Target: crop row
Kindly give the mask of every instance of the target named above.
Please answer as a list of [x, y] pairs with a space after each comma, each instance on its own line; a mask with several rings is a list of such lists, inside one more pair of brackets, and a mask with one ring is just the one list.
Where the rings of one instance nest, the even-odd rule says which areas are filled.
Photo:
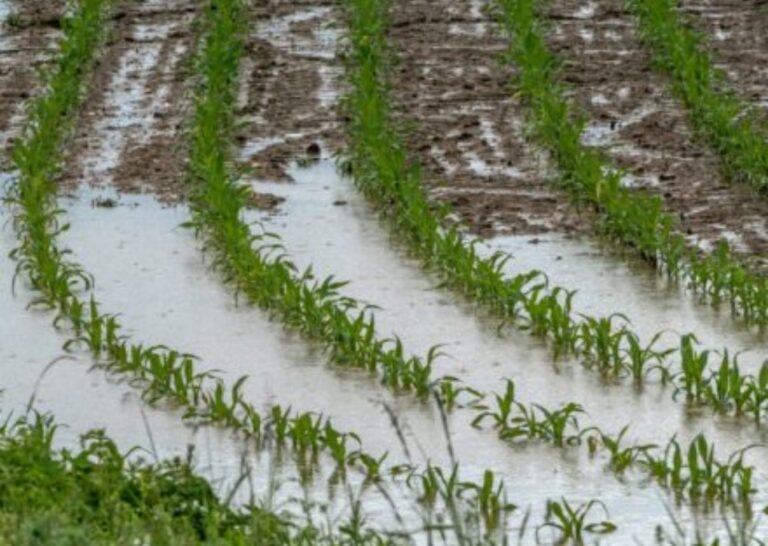
[[672, 76], [673, 88], [688, 109], [691, 122], [700, 135], [704, 136], [721, 157], [725, 170], [732, 179], [748, 183], [763, 194], [768, 188], [768, 129], [757, 120], [756, 110], [728, 89], [725, 75], [714, 67], [709, 52], [702, 46], [700, 35], [685, 24], [680, 14], [678, 0], [633, 0], [628, 3], [638, 19], [642, 37], [653, 49], [662, 68]]
[[[768, 325], [768, 278], [754, 273], [738, 261], [726, 241], [721, 241], [712, 253], [707, 254], [688, 246], [685, 239], [676, 229], [674, 217], [663, 210], [663, 203], [660, 197], [633, 190], [622, 185], [623, 173], [608, 162], [600, 150], [582, 145], [582, 134], [585, 123], [574, 111], [566, 97], [565, 87], [558, 79], [558, 60], [548, 48], [545, 39], [545, 25], [537, 11], [539, 0], [497, 0], [500, 23], [511, 41], [505, 58], [520, 69], [514, 86], [528, 103], [533, 134], [551, 154], [561, 174], [557, 182], [578, 203], [591, 205], [599, 214], [599, 229], [606, 237], [631, 249], [674, 280], [685, 282], [688, 287], [713, 306], [730, 305], [732, 311], [749, 324]], [[653, 4], [649, 1], [633, 3]]]
[[[603, 317], [577, 315], [571, 307], [575, 292], [558, 287], [550, 287], [545, 274], [530, 271], [510, 278], [503, 271], [507, 256], [497, 253], [490, 257], [481, 257], [473, 241], [467, 242], [457, 226], [446, 227], [447, 206], [430, 203], [425, 194], [419, 165], [411, 159], [390, 116], [387, 75], [391, 61], [384, 31], [367, 22], [361, 22], [357, 10], [349, 8], [350, 48], [346, 56], [351, 91], [345, 99], [349, 135], [344, 167], [353, 174], [357, 187], [391, 219], [393, 229], [423, 261], [428, 269], [440, 275], [445, 282], [507, 321], [550, 341], [555, 356], [572, 355], [580, 357], [584, 365], [610, 378], [631, 377], [640, 384], [651, 374], [656, 374], [664, 384], [675, 384], [674, 395], [683, 391], [690, 402], [710, 406], [721, 412], [752, 415], [759, 423], [768, 403], [768, 364], [764, 364], [757, 376], [741, 373], [737, 358], [724, 351], [720, 354], [697, 350], [695, 338], [691, 334], [681, 335], [676, 347], [660, 347], [661, 333], [645, 343], [632, 330], [629, 321], [619, 314]], [[523, 71], [521, 78], [529, 77], [540, 95], [543, 106], [537, 111], [549, 120], [553, 111], [568, 111], [555, 83], [545, 88], [539, 76], [552, 61], [537, 32], [515, 36], [533, 52], [524, 54], [532, 65], [536, 59], [545, 59]], [[518, 32], [535, 23], [532, 4], [510, 2], [505, 4], [506, 23]], [[365, 9], [380, 12], [370, 19], [385, 20], [386, 8], [376, 4]], [[576, 144], [577, 156], [598, 160], [598, 156]], [[566, 132], [574, 126], [565, 120], [557, 128]], [[586, 162], [599, 171], [602, 163]], [[674, 359], [681, 371], [674, 372], [671, 364]], [[452, 385], [445, 383], [441, 386], [446, 390]]]
[[[94, 0], [81, 0], [66, 23], [59, 59], [48, 79], [52, 84], [32, 106], [32, 118], [13, 156], [20, 174], [10, 189], [9, 201], [14, 209], [14, 225], [21, 245], [12, 253], [19, 263], [17, 274], [25, 273], [38, 295], [32, 303], [57, 310], [55, 325], [72, 333], [66, 348], [85, 345], [105, 369], [130, 376], [150, 402], [167, 401], [185, 409], [185, 419], [199, 423], [213, 423], [238, 432], [262, 445], [273, 441], [279, 446], [290, 447], [302, 466], [309, 471], [316, 465], [318, 454], [325, 453], [334, 461], [342, 475], [347, 467], [360, 468], [368, 480], [382, 479], [386, 456], [377, 458], [363, 450], [356, 435], [336, 430], [327, 418], [310, 413], [294, 415], [289, 409], [272, 406], [265, 417], [242, 397], [244, 377], [229, 388], [212, 373], [195, 371], [194, 357], [165, 347], [143, 347], [132, 343], [120, 333], [122, 329], [116, 317], [102, 313], [94, 299], [84, 302], [77, 294], [91, 288], [92, 279], [80, 266], [66, 259], [67, 253], [57, 249], [56, 236], [67, 227], [60, 223], [64, 212], [56, 208], [55, 187], [51, 178], [58, 164], [62, 136], [76, 113], [88, 67], [94, 61], [100, 40], [107, 31], [108, 3]], [[232, 31], [242, 21], [239, 0], [212, 0], [206, 11], [207, 39], [200, 55], [203, 79], [196, 105], [203, 109], [209, 104], [206, 95], [226, 81], [229, 86], [236, 71], [236, 65], [220, 64], [221, 56], [236, 50], [237, 32]], [[430, 466], [423, 476], [452, 475], [443, 491], [456, 497], [441, 497], [453, 506], [452, 513], [456, 513], [457, 504], [474, 511], [477, 530], [490, 523], [499, 525], [500, 515], [510, 506], [501, 498], [507, 494], [491, 472], [486, 472], [483, 485], [458, 480], [458, 467], [450, 474]], [[409, 482], [425, 484], [416, 468], [408, 468]], [[197, 111], [196, 124], [207, 119]], [[394, 473], [406, 471], [396, 466], [389, 471]], [[234, 72], [217, 70], [222, 67], [234, 68]], [[462, 515], [461, 528], [469, 524]]]
[[222, 2], [222, 8], [239, 14], [231, 19], [218, 18], [221, 28], [217, 27], [207, 36], [201, 69], [204, 82], [196, 101], [194, 125], [191, 136], [190, 200], [194, 220], [188, 224], [204, 240], [204, 249], [214, 254], [213, 266], [250, 301], [279, 316], [284, 325], [297, 330], [310, 339], [322, 342], [329, 351], [332, 362], [340, 365], [358, 367], [379, 373], [384, 383], [391, 388], [416, 392], [423, 396], [428, 395], [436, 349], [431, 350], [425, 357], [407, 356], [399, 339], [377, 339], [374, 318], [369, 308], [338, 292], [346, 283], [337, 281], [332, 277], [316, 279], [311, 269], [300, 272], [283, 251], [279, 237], [271, 233], [254, 233], [251, 226], [242, 219], [250, 189], [235, 179], [230, 167], [235, 84], [238, 63], [243, 51], [245, 20], [242, 16], [242, 2]]

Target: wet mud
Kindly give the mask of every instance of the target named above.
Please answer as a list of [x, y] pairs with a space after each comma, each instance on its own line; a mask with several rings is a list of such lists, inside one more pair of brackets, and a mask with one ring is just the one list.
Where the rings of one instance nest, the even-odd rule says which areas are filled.
[[561, 78], [569, 85], [571, 95], [589, 120], [583, 139], [586, 144], [603, 148], [614, 163], [626, 171], [625, 185], [662, 196], [666, 210], [677, 218], [679, 227], [691, 244], [710, 251], [720, 239], [729, 241], [737, 252], [761, 267], [768, 247], [768, 201], [761, 200], [745, 185], [728, 183], [721, 172], [718, 157], [693, 135], [683, 105], [671, 95], [667, 78], [653, 68], [650, 51], [640, 42], [636, 30], [636, 22], [620, 0], [597, 0], [586, 3], [575, 0], [555, 0], [549, 4], [545, 14], [551, 21], [549, 44], [562, 60]]
[[[250, 174], [275, 181], [291, 181], [286, 169], [291, 161], [298, 159], [313, 160], [321, 155], [330, 156], [341, 149], [343, 137], [337, 105], [342, 67], [335, 57], [342, 28], [335, 14], [335, 2], [324, 0], [297, 3], [280, 0], [260, 0], [256, 5], [249, 38], [249, 51], [243, 67], [240, 112], [243, 127], [238, 135], [239, 159]], [[254, 206], [272, 207], [277, 202], [268, 196], [257, 196]]]
[[59, 18], [64, 8], [64, 2], [48, 1], [6, 0], [0, 3], [0, 153], [5, 155], [12, 145], [13, 139], [22, 127], [24, 119], [23, 104], [36, 93], [39, 70], [44, 66], [56, 39], [60, 35]]
[[758, 107], [764, 123], [768, 122], [768, 31], [768, 4], [763, 0], [713, 0], [699, 1], [683, 0], [680, 4], [682, 12], [687, 14], [686, 21], [700, 31], [706, 48], [713, 54], [715, 65], [725, 73], [728, 82], [738, 94]]
[[509, 88], [515, 70], [498, 62], [507, 45], [505, 39], [496, 32], [494, 19], [483, 10], [483, 2], [476, 0], [454, 2], [404, 1], [393, 1], [390, 37], [398, 57], [393, 93], [410, 148], [424, 164], [431, 196], [447, 202], [474, 233], [486, 236], [494, 234], [536, 234], [554, 230], [571, 233], [581, 232], [586, 224], [565, 197], [553, 191], [547, 178], [554, 176], [542, 155], [526, 144], [524, 110]]
[[75, 136], [68, 150], [69, 163], [61, 179], [61, 187], [69, 192], [79, 185], [98, 186], [112, 186], [124, 192], [150, 192], [164, 201], [177, 201], [184, 196], [185, 150], [184, 124], [191, 107], [193, 78], [185, 72], [195, 41], [195, 28], [192, 23], [200, 6], [189, 0], [153, 0], [139, 3], [123, 2], [116, 8], [109, 40], [95, 70]]

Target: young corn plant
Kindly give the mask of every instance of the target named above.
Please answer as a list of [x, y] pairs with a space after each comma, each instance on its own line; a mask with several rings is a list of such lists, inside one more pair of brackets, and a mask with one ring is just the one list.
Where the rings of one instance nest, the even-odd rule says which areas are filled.
[[[536, 533], [537, 541], [541, 532], [550, 528], [560, 535], [557, 544], [585, 544], [585, 534], [609, 534], [617, 530], [617, 526], [608, 519], [609, 515], [605, 504], [597, 500], [592, 500], [574, 507], [564, 498], [559, 501], [547, 501], [546, 522], [538, 527]], [[591, 513], [600, 508], [606, 519], [594, 522], [589, 519]]]
[[[581, 144], [584, 120], [577, 115], [567, 99], [565, 86], [557, 79], [558, 58], [548, 49], [545, 39], [545, 27], [538, 10], [541, 0], [496, 0], [499, 23], [511, 40], [505, 58], [519, 68], [515, 86], [517, 91], [528, 103], [533, 134], [552, 155], [561, 173], [559, 184], [578, 204], [591, 206], [598, 214], [598, 227], [607, 238], [635, 251], [645, 260], [675, 281], [683, 282], [715, 308], [728, 301], [733, 313], [749, 324], [768, 324], [768, 278], [753, 272], [739, 261], [724, 240], [710, 255], [690, 248], [682, 234], [675, 227], [676, 220], [663, 210], [661, 199], [621, 186], [622, 173], [608, 162], [599, 151]], [[707, 103], [707, 108], [695, 111], [694, 120], [705, 125], [717, 120], [706, 132], [722, 136], [720, 143], [730, 151], [725, 156], [750, 159], [732, 163], [731, 173], [760, 173], [759, 187], [765, 187], [768, 170], [768, 147], [765, 128], [755, 131], [750, 116], [727, 95], [716, 91], [718, 80], [706, 56], [698, 47], [697, 38], [679, 22], [675, 0], [629, 0], [629, 4], [639, 16], [643, 33], [678, 77], [678, 83], [685, 81], [682, 94]]]
[[[691, 122], [697, 131], [719, 155], [730, 178], [750, 185], [761, 193], [765, 193], [768, 188], [768, 127], [760, 122], [754, 107], [738, 97], [729, 89], [723, 71], [716, 69], [710, 54], [706, 49], [699, 34], [689, 27], [680, 12], [678, 0], [630, 0], [626, 3], [635, 15], [642, 38], [657, 55], [657, 65], [672, 78], [672, 88], [687, 108]], [[722, 285], [714, 288], [720, 295]]]
[[339, 365], [357, 367], [378, 373], [386, 386], [396, 390], [412, 391], [423, 397], [429, 395], [434, 363], [440, 355], [436, 346], [425, 357], [407, 356], [400, 339], [379, 339], [376, 334], [374, 317], [370, 307], [340, 293], [347, 283], [331, 277], [318, 280], [310, 267], [301, 273], [283, 251], [279, 237], [274, 233], [256, 232], [242, 219], [248, 196], [248, 189], [235, 179], [230, 160], [234, 131], [238, 67], [244, 48], [246, 27], [245, 6], [243, 0], [220, 0], [208, 6], [210, 24], [198, 62], [201, 81], [195, 101], [195, 116], [190, 135], [191, 142], [189, 179], [191, 190], [192, 221], [187, 224], [202, 238], [204, 249], [213, 255], [213, 265], [235, 289], [237, 294], [246, 296], [249, 301], [277, 315], [287, 327], [295, 329], [310, 339], [320, 341], [327, 347], [332, 361]]

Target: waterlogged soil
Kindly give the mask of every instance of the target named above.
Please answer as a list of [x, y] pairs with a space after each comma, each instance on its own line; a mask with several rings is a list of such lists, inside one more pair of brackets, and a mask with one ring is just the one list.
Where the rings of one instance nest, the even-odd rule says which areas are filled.
[[[356, 431], [371, 454], [389, 453], [388, 465], [406, 462], [452, 464], [439, 413], [432, 403], [422, 403], [409, 395], [393, 395], [364, 371], [329, 366], [325, 352], [282, 330], [282, 326], [251, 306], [235, 306], [232, 296], [200, 256], [191, 233], [176, 227], [188, 215], [185, 207], [165, 208], [145, 197], [82, 194], [66, 206], [73, 228], [64, 238], [82, 264], [98, 278], [97, 296], [107, 310], [116, 309], [131, 338], [146, 344], [163, 343], [197, 354], [199, 369], [218, 369], [229, 384], [246, 373], [245, 398], [259, 406], [275, 403], [301, 411], [315, 411], [331, 418], [339, 429]], [[295, 184], [270, 183], [262, 189], [281, 192], [283, 214], [265, 220], [280, 231], [300, 266], [313, 262], [321, 274], [331, 271], [354, 281], [348, 293], [384, 306], [378, 315], [384, 335], [397, 328], [409, 350], [422, 351], [433, 343], [446, 342], [446, 356], [435, 371], [454, 374], [481, 388], [501, 388], [501, 378], [512, 377], [518, 382], [521, 400], [553, 405], [575, 399], [585, 403], [589, 413], [582, 424], [598, 424], [613, 432], [631, 421], [633, 439], [662, 441], [676, 431], [684, 440], [702, 429], [715, 438], [722, 453], [755, 441], [755, 429], [723, 420], [691, 419], [668, 399], [669, 394], [652, 388], [641, 394], [625, 387], [608, 388], [567, 362], [559, 370], [552, 367], [547, 352], [530, 338], [512, 333], [498, 338], [493, 325], [439, 289], [416, 266], [392, 250], [387, 235], [364, 204], [353, 195], [348, 181], [332, 176], [333, 166], [325, 161], [308, 170], [289, 170]], [[611, 517], [623, 528], [620, 537], [638, 536], [650, 541], [653, 530], [649, 522], [668, 522], [664, 506], [671, 498], [641, 475], [630, 473], [622, 482], [606, 472], [603, 458], [590, 459], [585, 448], [557, 450], [544, 445], [512, 447], [496, 439], [494, 431], [477, 431], [468, 425], [473, 414], [464, 408], [450, 416], [451, 444], [467, 478], [480, 479], [486, 467], [504, 479], [516, 504], [533, 508], [532, 522], [542, 520], [545, 500], [562, 496], [579, 501], [601, 497], [612, 510]], [[719, 527], [718, 515], [694, 513], [683, 507], [677, 513], [684, 525], [697, 521], [702, 529]], [[418, 517], [411, 495], [394, 492], [406, 519]], [[364, 505], [385, 521], [392, 516], [389, 506], [380, 499]], [[395, 414], [409, 450], [404, 449], [385, 406]], [[118, 198], [118, 206], [108, 209], [90, 205], [106, 198]], [[333, 205], [342, 196], [349, 199], [348, 206]], [[760, 469], [759, 484], [768, 479]], [[312, 490], [323, 490], [322, 480]]]
[[625, 184], [662, 196], [666, 210], [676, 216], [679, 228], [693, 244], [710, 251], [721, 238], [729, 241], [738, 252], [762, 266], [768, 247], [768, 202], [761, 200], [747, 186], [727, 183], [720, 170], [718, 158], [693, 136], [683, 105], [671, 95], [668, 80], [652, 68], [651, 53], [639, 42], [634, 19], [619, 0], [598, 0], [585, 3], [577, 0], [557, 0], [549, 3], [545, 14], [552, 23], [548, 38], [550, 46], [562, 61], [561, 79], [570, 86], [570, 94], [589, 120], [583, 139], [584, 143], [603, 148], [616, 165], [626, 170]]
[[765, 30], [768, 26], [768, 6], [764, 0], [709, 0], [702, 2], [686, 0], [680, 2], [681, 9], [689, 16], [685, 19], [700, 31], [708, 51], [713, 53], [716, 66], [724, 71], [727, 76], [729, 84], [742, 96], [760, 108], [763, 122], [768, 121], [768, 34]]
[[62, 188], [70, 191], [80, 185], [97, 186], [112, 186], [123, 192], [150, 192], [166, 201], [176, 201], [184, 196], [185, 145], [184, 124], [191, 105], [192, 78], [188, 77], [189, 60], [195, 39], [195, 28], [192, 24], [200, 5], [190, 0], [153, 0], [145, 2], [123, 2], [116, 8], [109, 40], [97, 64], [73, 142], [68, 150], [69, 163], [61, 179]]
[[399, 58], [393, 89], [397, 112], [401, 115], [409, 146], [423, 164], [431, 196], [449, 203], [460, 218], [475, 234], [535, 234], [556, 230], [569, 233], [582, 231], [585, 223], [564, 197], [552, 191], [548, 178], [552, 176], [544, 156], [526, 145], [524, 111], [509, 86], [515, 70], [498, 62], [507, 42], [494, 31], [495, 22], [482, 8], [484, 3], [478, 0], [450, 1], [398, 1], [393, 2], [390, 38]]
[[[23, 104], [32, 97], [38, 78], [38, 71], [44, 65], [54, 41], [60, 34], [58, 18], [63, 11], [63, 2], [33, 1], [5, 1], [0, 2], [0, 154], [4, 155], [12, 141], [20, 129], [24, 118]], [[4, 156], [0, 162], [5, 163]]]
[[[343, 137], [337, 105], [342, 71], [335, 54], [342, 29], [332, 0], [323, 0], [298, 3], [278, 0], [260, 0], [254, 8], [247, 54], [241, 75], [240, 116], [243, 126], [238, 138], [242, 166], [257, 176], [276, 181], [291, 181], [286, 169], [291, 161], [302, 158], [310, 159], [323, 155], [328, 156], [340, 150]], [[275, 197], [260, 195], [255, 197], [255, 204], [264, 207], [274, 206]]]

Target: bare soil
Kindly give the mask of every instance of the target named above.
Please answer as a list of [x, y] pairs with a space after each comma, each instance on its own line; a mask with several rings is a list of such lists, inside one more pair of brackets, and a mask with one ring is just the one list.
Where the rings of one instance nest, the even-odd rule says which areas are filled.
[[497, 33], [494, 20], [481, 9], [482, 1], [415, 1], [395, 0], [392, 10], [393, 15], [391, 39], [399, 56], [399, 71], [394, 88], [398, 111], [402, 114], [410, 145], [424, 165], [432, 196], [447, 202], [474, 233], [485, 236], [496, 234], [536, 234], [554, 230], [569, 233], [581, 232], [587, 224], [563, 196], [552, 190], [546, 176], [551, 176], [545, 158], [525, 143], [523, 109], [513, 95], [510, 84], [515, 75], [512, 68], [501, 66], [497, 59], [507, 46], [505, 39]]
[[718, 158], [693, 136], [683, 107], [670, 93], [667, 78], [653, 69], [649, 51], [639, 42], [633, 18], [624, 8], [621, 0], [599, 0], [586, 3], [580, 0], [552, 0], [547, 13], [553, 22], [549, 38], [550, 44], [563, 61], [562, 77], [570, 86], [573, 97], [590, 120], [586, 136], [588, 143], [604, 147], [611, 159], [628, 172], [627, 183], [662, 196], [667, 210], [679, 219], [679, 226], [693, 244], [709, 249], [721, 238], [729, 240], [746, 257], [758, 257], [768, 252], [768, 202], [760, 199], [749, 189], [740, 185], [727, 183], [720, 170]]
[[683, 11], [687, 13], [687, 21], [700, 31], [705, 40], [707, 49], [713, 53], [716, 64], [726, 73], [729, 84], [743, 97], [760, 107], [764, 121], [768, 121], [768, 2], [764, 0], [712, 0], [700, 1], [684, 0], [680, 3]]
[[[340, 65], [336, 58], [336, 34], [341, 30], [328, 23], [337, 21], [332, 0], [294, 2], [282, 0], [260, 0], [256, 6], [249, 44], [249, 57], [244, 65], [241, 116], [245, 123], [237, 138], [242, 147], [241, 160], [244, 166], [261, 178], [272, 181], [292, 181], [286, 170], [292, 161], [314, 159], [322, 155], [331, 155], [341, 148], [343, 137], [336, 101], [340, 92]], [[271, 207], [280, 202], [275, 197], [261, 195], [254, 199], [254, 206]]]
[[191, 106], [192, 80], [186, 73], [195, 40], [193, 21], [199, 7], [190, 0], [175, 0], [167, 2], [156, 1], [140, 3], [125, 2], [115, 11], [110, 38], [98, 63], [69, 153], [71, 159], [61, 179], [62, 188], [71, 190], [82, 184], [94, 186], [112, 186], [121, 192], [151, 192], [164, 201], [174, 202], [183, 198], [186, 163], [184, 124]]
[[0, 135], [0, 147], [5, 148], [13, 139], [23, 123], [23, 104], [30, 99], [37, 88], [38, 71], [47, 60], [50, 49], [59, 33], [59, 15], [62, 9], [63, 2], [43, 0], [20, 0], [10, 3], [14, 21], [12, 25], [9, 20], [0, 21]]

